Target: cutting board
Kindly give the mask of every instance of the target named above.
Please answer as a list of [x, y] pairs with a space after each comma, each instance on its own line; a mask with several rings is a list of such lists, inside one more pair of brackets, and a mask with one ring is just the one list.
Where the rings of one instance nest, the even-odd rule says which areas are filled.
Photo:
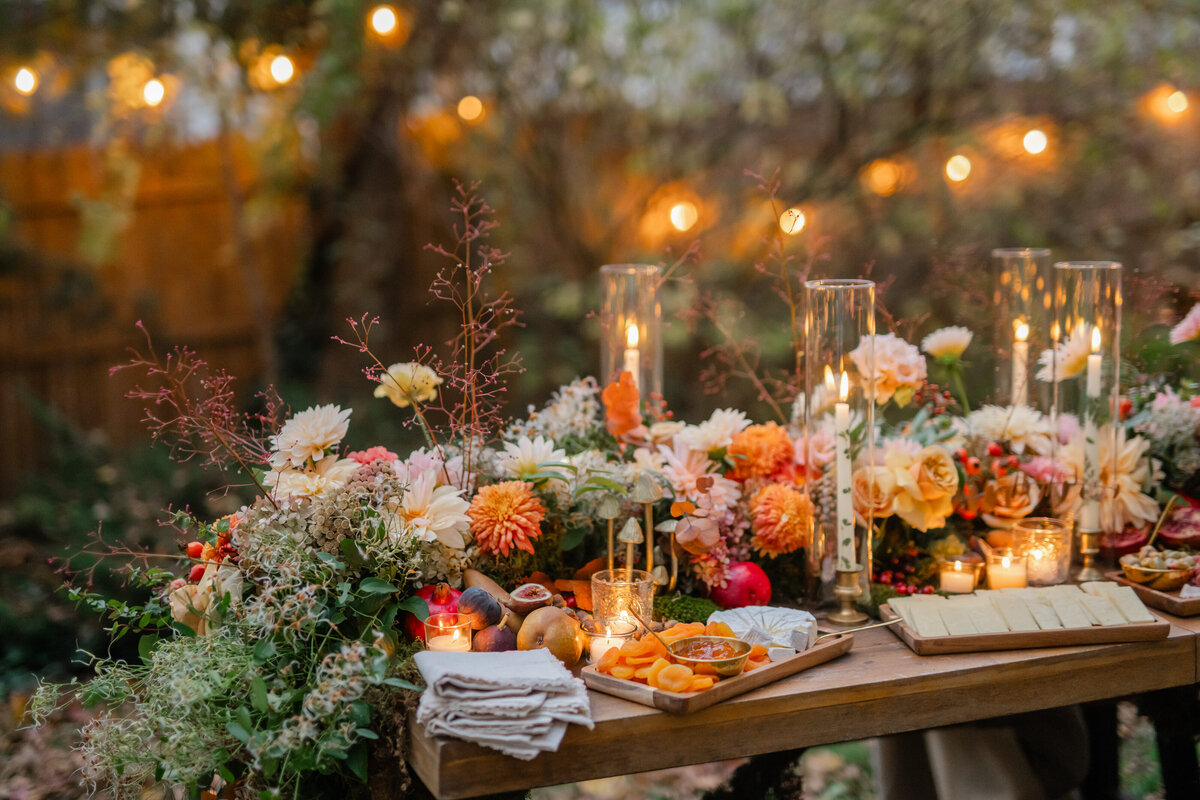
[[[1157, 622], [1078, 628], [933, 637], [920, 636], [903, 621], [889, 627], [902, 640], [918, 655], [932, 655], [1065, 646], [1148, 641], [1167, 638], [1171, 625], [1155, 615]], [[880, 606], [881, 617], [885, 622], [899, 617], [887, 603]]]
[[1176, 616], [1185, 617], [1200, 615], [1200, 597], [1181, 598], [1178, 590], [1171, 592], [1165, 592], [1142, 585], [1129, 580], [1125, 576], [1123, 571], [1107, 572], [1106, 577], [1121, 584], [1132, 587], [1144, 604], [1167, 612]]
[[853, 635], [847, 633], [826, 639], [809, 649], [739, 676], [718, 681], [712, 688], [695, 693], [676, 693], [654, 688], [638, 682], [616, 678], [598, 671], [591, 665], [584, 667], [581, 676], [589, 688], [674, 714], [686, 714], [711, 706], [721, 701], [747, 692], [806, 669], [829, 661], [850, 651], [853, 643]]

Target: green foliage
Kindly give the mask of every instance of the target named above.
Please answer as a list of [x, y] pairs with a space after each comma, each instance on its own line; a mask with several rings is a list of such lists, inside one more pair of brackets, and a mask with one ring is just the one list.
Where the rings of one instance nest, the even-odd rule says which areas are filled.
[[667, 595], [659, 594], [654, 596], [654, 613], [656, 618], [667, 620], [673, 619], [682, 622], [706, 622], [710, 614], [721, 609], [714, 601], [703, 598], [693, 597], [677, 593], [673, 595]]

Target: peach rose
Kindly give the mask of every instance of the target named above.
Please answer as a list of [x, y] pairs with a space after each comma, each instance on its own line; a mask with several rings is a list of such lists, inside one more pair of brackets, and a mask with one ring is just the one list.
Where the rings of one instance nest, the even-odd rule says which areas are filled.
[[925, 447], [917, 454], [916, 461], [910, 469], [922, 495], [925, 500], [933, 500], [945, 496], [952, 496], [957, 493], [959, 485], [959, 475], [950, 454], [940, 447], [935, 445]]
[[1027, 475], [1020, 471], [1007, 473], [1004, 477], [987, 482], [981, 506], [983, 520], [994, 528], [1007, 528], [1013, 523], [1028, 516], [1040, 502], [1041, 492], [1037, 482]]
[[885, 467], [875, 466], [860, 467], [854, 474], [852, 481], [852, 494], [855, 514], [864, 521], [868, 516], [878, 520], [890, 517], [893, 512], [893, 503], [897, 487], [897, 483], [891, 471]]
[[[901, 450], [893, 450], [887, 453], [885, 467], [896, 480], [897, 490], [893, 504], [893, 512], [914, 528], [923, 531], [944, 526], [947, 518], [953, 511], [953, 491], [947, 491], [951, 486], [951, 479], [945, 472], [945, 463], [935, 451], [941, 448], [925, 448], [915, 456]], [[953, 478], [953, 489], [957, 490], [957, 474]], [[953, 470], [953, 464], [947, 455], [946, 460]]]

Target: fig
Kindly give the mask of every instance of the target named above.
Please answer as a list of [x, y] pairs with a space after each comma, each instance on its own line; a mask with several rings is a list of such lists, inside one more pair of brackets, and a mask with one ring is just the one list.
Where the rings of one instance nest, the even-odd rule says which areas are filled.
[[500, 602], [482, 587], [469, 587], [458, 597], [458, 612], [471, 618], [471, 626], [473, 630], [478, 631], [497, 624], [502, 620], [503, 610]]
[[496, 652], [516, 650], [518, 646], [517, 635], [507, 626], [508, 614], [499, 623], [486, 627], [473, 636], [473, 650], [480, 652]]
[[553, 594], [543, 585], [535, 583], [527, 583], [518, 587], [511, 594], [512, 601], [507, 606], [515, 613], [524, 615], [549, 604]]

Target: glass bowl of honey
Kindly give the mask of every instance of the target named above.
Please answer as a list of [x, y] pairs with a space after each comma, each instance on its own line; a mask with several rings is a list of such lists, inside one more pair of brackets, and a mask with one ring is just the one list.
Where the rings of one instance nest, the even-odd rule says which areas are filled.
[[723, 677], [730, 677], [738, 675], [743, 671], [752, 648], [750, 643], [735, 638], [716, 636], [699, 635], [685, 638], [669, 644], [669, 651], [674, 660], [690, 667], [698, 675], [708, 674]]

